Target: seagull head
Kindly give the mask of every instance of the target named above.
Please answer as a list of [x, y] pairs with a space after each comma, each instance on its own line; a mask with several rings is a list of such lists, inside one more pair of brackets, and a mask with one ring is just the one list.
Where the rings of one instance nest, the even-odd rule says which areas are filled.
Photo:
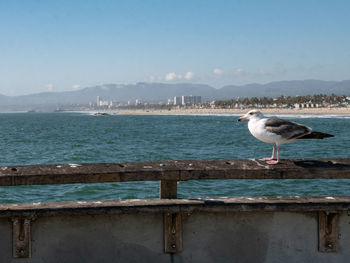
[[239, 118], [238, 121], [247, 120], [256, 119], [260, 119], [264, 117], [264, 115], [258, 110], [252, 110], [250, 111], [244, 115]]

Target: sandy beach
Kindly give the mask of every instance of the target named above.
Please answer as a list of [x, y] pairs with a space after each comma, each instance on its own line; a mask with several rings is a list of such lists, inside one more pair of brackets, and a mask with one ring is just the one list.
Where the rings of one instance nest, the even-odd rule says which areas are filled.
[[[215, 115], [224, 114], [241, 114], [245, 113], [251, 109], [243, 109], [245, 110], [237, 109], [184, 109], [158, 110], [147, 109], [143, 110], [122, 110], [107, 112], [111, 114], [132, 115], [149, 115], [153, 114], [158, 115], [156, 114], [173, 115], [171, 114], [178, 115], [187, 115], [185, 114], [194, 115], [192, 114], [199, 115], [201, 114], [206, 115], [211, 114]], [[294, 109], [282, 109], [278, 108], [261, 109], [262, 113], [273, 114], [350, 114], [350, 108], [342, 107], [338, 107], [336, 108], [316, 108]]]

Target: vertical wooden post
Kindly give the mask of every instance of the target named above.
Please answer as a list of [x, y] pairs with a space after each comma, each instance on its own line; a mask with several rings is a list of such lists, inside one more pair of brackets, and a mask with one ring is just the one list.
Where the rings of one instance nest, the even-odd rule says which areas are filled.
[[337, 251], [338, 243], [338, 222], [339, 214], [337, 213], [333, 213], [320, 211], [318, 214], [319, 239], [319, 251], [322, 252], [335, 252]]
[[13, 257], [16, 258], [30, 258], [31, 256], [31, 220], [27, 218], [12, 218], [13, 228]]
[[176, 253], [182, 251], [182, 220], [181, 213], [165, 213], [164, 216], [164, 243], [165, 253]]
[[160, 198], [163, 199], [176, 199], [177, 197], [177, 181], [163, 180], [161, 180], [160, 185]]
[[[163, 222], [164, 226], [164, 249], [165, 253], [177, 253], [182, 251], [182, 218], [181, 213], [164, 213], [163, 217], [165, 218]], [[161, 180], [160, 185], [160, 199], [177, 199], [177, 181]]]

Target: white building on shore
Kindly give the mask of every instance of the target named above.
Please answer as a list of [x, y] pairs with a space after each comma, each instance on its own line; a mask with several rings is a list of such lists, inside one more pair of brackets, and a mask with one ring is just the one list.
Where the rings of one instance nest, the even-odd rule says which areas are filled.
[[202, 101], [201, 96], [194, 96], [190, 95], [192, 96], [182, 96], [182, 105], [186, 105], [201, 104]]
[[182, 98], [178, 96], [175, 96], [173, 101], [174, 101], [173, 105], [182, 105]]
[[201, 96], [191, 96], [193, 95], [188, 96], [182, 95], [184, 96], [175, 96], [173, 101], [173, 105], [184, 105], [182, 106], [188, 105], [202, 104], [202, 100]]
[[97, 96], [97, 100], [96, 102], [98, 107], [102, 106], [106, 106], [111, 107], [113, 106], [113, 102], [111, 101], [107, 101], [101, 100], [103, 99], [99, 96]]

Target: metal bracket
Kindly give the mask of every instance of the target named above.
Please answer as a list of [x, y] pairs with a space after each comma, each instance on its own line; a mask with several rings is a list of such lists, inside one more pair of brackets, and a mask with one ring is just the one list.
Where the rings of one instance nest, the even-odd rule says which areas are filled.
[[338, 213], [324, 212], [319, 212], [318, 215], [318, 222], [319, 244], [318, 248], [320, 252], [336, 252], [338, 247], [338, 223], [339, 215]]
[[27, 218], [12, 218], [13, 230], [12, 229], [13, 235], [13, 257], [16, 258], [30, 258], [31, 256], [31, 219]]
[[181, 213], [165, 213], [164, 216], [164, 235], [165, 253], [177, 253], [181, 251], [182, 251], [183, 246], [182, 245], [182, 218]]

